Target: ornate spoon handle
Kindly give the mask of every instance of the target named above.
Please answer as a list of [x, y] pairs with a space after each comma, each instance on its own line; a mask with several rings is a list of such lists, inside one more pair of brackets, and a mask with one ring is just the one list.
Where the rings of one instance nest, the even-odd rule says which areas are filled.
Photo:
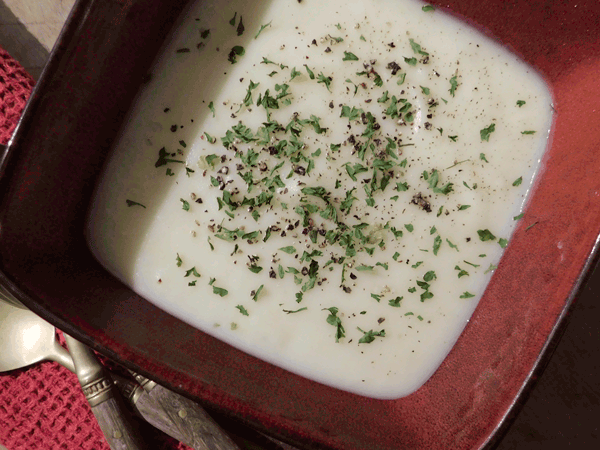
[[159, 405], [177, 430], [176, 433], [182, 442], [198, 450], [239, 450], [239, 448], [233, 441], [205, 411], [197, 404], [187, 398], [175, 393], [140, 375], [134, 373], [136, 380], [144, 389], [155, 403]]
[[116, 450], [146, 450], [150, 448], [142, 439], [137, 426], [127, 411], [123, 402], [111, 379], [89, 348], [65, 333], [64, 335], [75, 366], [75, 370], [85, 395], [111, 449]]

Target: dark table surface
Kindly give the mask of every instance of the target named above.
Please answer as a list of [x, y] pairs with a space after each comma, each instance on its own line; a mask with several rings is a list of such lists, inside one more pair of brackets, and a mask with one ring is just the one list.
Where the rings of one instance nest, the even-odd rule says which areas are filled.
[[539, 379], [529, 398], [506, 435], [496, 450], [515, 450], [593, 449], [600, 448], [600, 434], [598, 429], [600, 422], [600, 344], [600, 268], [596, 268], [581, 291], [571, 312], [565, 332], [544, 372]]

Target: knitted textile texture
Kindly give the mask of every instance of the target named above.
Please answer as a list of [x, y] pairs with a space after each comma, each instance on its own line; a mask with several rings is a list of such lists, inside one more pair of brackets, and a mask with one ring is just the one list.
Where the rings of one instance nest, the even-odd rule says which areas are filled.
[[7, 52], [0, 48], [0, 144], [5, 144], [10, 137], [16, 125], [21, 113], [34, 85], [34, 81], [17, 62], [10, 57]]
[[[65, 368], [53, 362], [45, 362], [23, 369], [19, 369], [0, 375], [0, 443], [11, 450], [110, 450], [85, 398], [76, 376]], [[6, 144], [12, 133], [34, 85], [34, 81], [12, 57], [0, 47], [0, 144]], [[151, 448], [159, 450], [184, 450], [188, 447], [164, 435], [155, 434], [150, 429], [149, 434]]]

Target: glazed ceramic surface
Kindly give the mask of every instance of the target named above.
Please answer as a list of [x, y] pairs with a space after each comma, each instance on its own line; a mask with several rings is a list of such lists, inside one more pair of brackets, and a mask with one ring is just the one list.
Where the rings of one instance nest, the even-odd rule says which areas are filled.
[[547, 356], [578, 287], [595, 254], [600, 227], [600, 161], [596, 155], [600, 142], [597, 114], [600, 96], [597, 74], [600, 70], [600, 5], [592, 0], [579, 2], [531, 1], [449, 1], [441, 5], [509, 47], [544, 76], [554, 96], [555, 120], [542, 171], [519, 226], [477, 310], [450, 355], [425, 386], [408, 397], [397, 400], [373, 400], [329, 388], [262, 362], [194, 329], [148, 303], [108, 274], [93, 258], [84, 242], [83, 227], [95, 180], [123, 118], [167, 32], [186, 2], [147, 3], [141, 0], [85, 1], [78, 2], [5, 155], [0, 168], [0, 281], [10, 292], [46, 319], [108, 355], [213, 408], [307, 448], [382, 449], [482, 448], [493, 444]]

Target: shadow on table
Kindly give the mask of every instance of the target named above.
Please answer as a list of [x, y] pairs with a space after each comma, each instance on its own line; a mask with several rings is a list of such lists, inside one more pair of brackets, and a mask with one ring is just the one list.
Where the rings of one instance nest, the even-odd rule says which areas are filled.
[[4, 3], [0, 0], [0, 46], [6, 50], [9, 54], [21, 64], [34, 79], [38, 79], [45, 64], [48, 58], [49, 53], [36, 38], [27, 29]]

